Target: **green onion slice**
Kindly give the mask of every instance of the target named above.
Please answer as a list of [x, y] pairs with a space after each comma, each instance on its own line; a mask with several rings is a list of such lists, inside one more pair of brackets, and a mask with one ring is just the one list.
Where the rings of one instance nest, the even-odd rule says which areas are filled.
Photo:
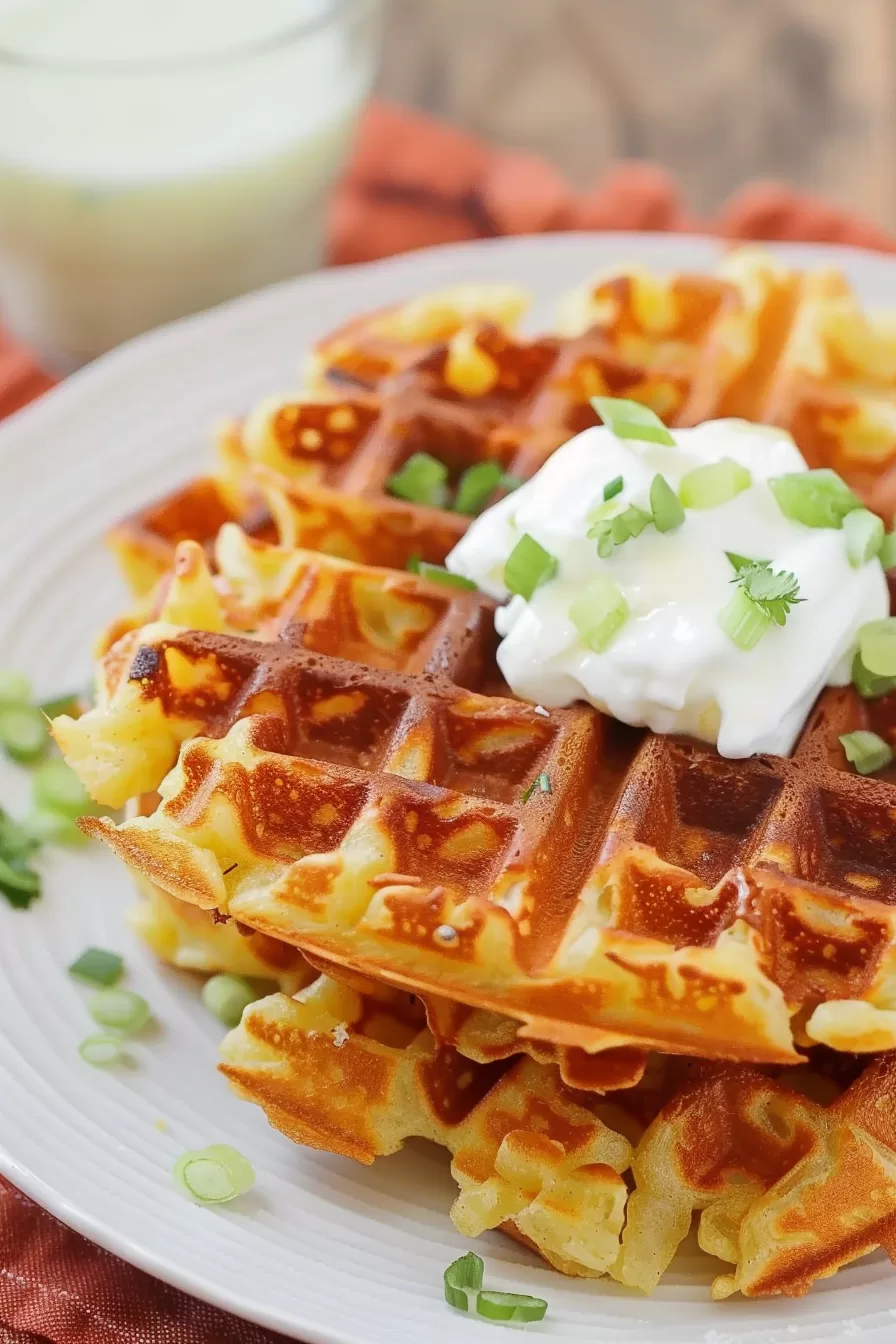
[[548, 1304], [546, 1300], [531, 1295], [500, 1292], [492, 1290], [480, 1290], [476, 1300], [476, 1310], [478, 1315], [487, 1319], [501, 1321], [535, 1322], [543, 1319], [547, 1311]]
[[0, 808], [0, 855], [8, 860], [24, 858], [33, 853], [39, 846], [39, 842], [27, 827], [16, 821]]
[[787, 517], [810, 527], [840, 529], [844, 519], [852, 511], [862, 508], [862, 503], [833, 469], [821, 468], [805, 472], [791, 473], [768, 479], [768, 484], [782, 513]]
[[11, 906], [22, 909], [27, 908], [41, 894], [41, 880], [38, 874], [28, 866], [25, 856], [20, 854], [12, 854], [5, 856], [0, 855], [0, 892]]
[[635, 505], [630, 505], [608, 517], [600, 517], [600, 511], [605, 506], [599, 506], [593, 516], [597, 519], [586, 533], [588, 537], [597, 541], [598, 554], [600, 558], [608, 558], [616, 547], [640, 535], [653, 520], [652, 515]]
[[97, 1033], [89, 1036], [80, 1043], [78, 1050], [81, 1057], [89, 1064], [95, 1067], [109, 1067], [119, 1062], [123, 1057], [123, 1043], [120, 1036], [108, 1033]]
[[569, 617], [585, 644], [595, 652], [601, 653], [608, 648], [628, 619], [630, 610], [627, 600], [616, 584], [607, 575], [600, 575], [588, 583], [579, 597], [574, 600], [569, 609]]
[[869, 672], [862, 662], [861, 654], [857, 651], [854, 657], [852, 667], [852, 682], [854, 687], [863, 698], [870, 699], [876, 698], [889, 693], [896, 688], [896, 677], [881, 677]]
[[684, 508], [672, 488], [661, 474], [656, 474], [651, 484], [649, 497], [653, 522], [658, 532], [665, 533], [677, 529], [685, 520]]
[[879, 555], [880, 562], [885, 570], [896, 567], [896, 531], [885, 534], [883, 540]]
[[848, 760], [854, 765], [857, 772], [863, 775], [870, 775], [883, 768], [893, 760], [893, 751], [887, 742], [874, 732], [859, 730], [841, 735], [839, 739]]
[[33, 777], [34, 804], [39, 808], [60, 813], [74, 818], [92, 809], [91, 799], [75, 773], [63, 760], [54, 758], [47, 761], [36, 770]]
[[461, 575], [452, 572], [441, 566], [424, 561], [418, 559], [414, 572], [428, 581], [467, 591], [477, 591], [476, 583]]
[[30, 764], [38, 760], [45, 752], [50, 744], [45, 720], [38, 709], [29, 705], [8, 705], [0, 709], [0, 743], [12, 759], [23, 764]]
[[9, 669], [0, 669], [0, 705], [8, 705], [23, 706], [29, 705], [31, 696], [31, 685], [29, 679], [22, 673]]
[[558, 560], [529, 534], [525, 532], [509, 555], [504, 567], [504, 583], [510, 592], [521, 596], [528, 601], [538, 587], [556, 576], [558, 569]]
[[455, 511], [471, 515], [479, 514], [483, 510], [503, 479], [503, 471], [501, 465], [494, 461], [486, 461], [475, 464], [464, 471], [459, 480], [454, 505]]
[[88, 1002], [88, 1010], [92, 1018], [101, 1026], [129, 1034], [139, 1031], [149, 1020], [151, 1013], [149, 1005], [143, 997], [130, 990], [110, 988], [97, 991]]
[[695, 468], [684, 475], [679, 483], [678, 498], [683, 506], [695, 510], [703, 510], [717, 507], [727, 502], [752, 485], [752, 477], [748, 469], [733, 459], [726, 457], [716, 462]]
[[448, 467], [427, 453], [416, 452], [400, 468], [388, 478], [387, 489], [393, 495], [417, 504], [443, 508], [447, 500]]
[[642, 404], [628, 399], [605, 397], [592, 397], [591, 404], [604, 424], [618, 438], [675, 446], [675, 441], [669, 430], [650, 408]]
[[858, 642], [861, 661], [867, 671], [879, 677], [896, 677], [896, 618], [890, 617], [868, 623], [859, 628]]
[[719, 614], [719, 624], [724, 632], [738, 648], [748, 651], [755, 647], [772, 623], [772, 618], [752, 600], [743, 589], [739, 589]]
[[201, 1150], [187, 1151], [178, 1158], [173, 1171], [175, 1185], [188, 1197], [201, 1204], [215, 1204], [228, 1202], [251, 1189], [255, 1183], [256, 1175], [251, 1163], [240, 1153], [229, 1145], [217, 1144]]
[[258, 994], [244, 978], [228, 974], [216, 974], [204, 983], [201, 993], [202, 1002], [211, 1014], [229, 1028], [237, 1026], [241, 1020], [244, 1009], [258, 998]]
[[624, 485], [624, 479], [620, 474], [603, 486], [603, 501], [609, 501], [622, 492]]
[[474, 1253], [470, 1252], [451, 1263], [444, 1272], [444, 1286], [445, 1298], [449, 1305], [461, 1311], [470, 1311], [470, 1294], [473, 1294], [473, 1305], [482, 1287], [484, 1268], [483, 1260]]
[[879, 554], [884, 540], [884, 524], [878, 516], [866, 509], [855, 509], [845, 517], [842, 524], [845, 538], [848, 558], [852, 567], [861, 568]]
[[521, 802], [526, 803], [530, 800], [536, 790], [542, 793], [548, 794], [552, 793], [552, 788], [550, 778], [547, 772], [541, 772], [527, 787], [521, 796]]
[[78, 979], [93, 985], [108, 988], [116, 984], [123, 972], [123, 960], [120, 955], [104, 949], [89, 947], [68, 967], [69, 974]]

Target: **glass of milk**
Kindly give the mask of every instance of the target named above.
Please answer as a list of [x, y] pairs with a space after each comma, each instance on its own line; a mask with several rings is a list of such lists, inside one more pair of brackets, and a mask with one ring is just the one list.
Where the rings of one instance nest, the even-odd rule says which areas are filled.
[[59, 371], [75, 367], [145, 329], [308, 269], [321, 261], [327, 191], [343, 165], [359, 108], [372, 82], [379, 42], [379, 0], [0, 0], [0, 313], [7, 326]]

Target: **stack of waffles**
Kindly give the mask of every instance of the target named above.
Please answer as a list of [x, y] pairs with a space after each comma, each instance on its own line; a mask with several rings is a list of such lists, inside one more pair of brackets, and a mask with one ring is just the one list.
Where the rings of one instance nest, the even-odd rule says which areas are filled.
[[[459, 1193], [450, 1215], [464, 1234], [502, 1227], [562, 1272], [653, 1289], [698, 1214], [700, 1245], [724, 1263], [712, 1294], [796, 1294], [879, 1245], [896, 1257], [896, 1105], [896, 850], [896, 775], [861, 778], [848, 770], [837, 736], [862, 726], [896, 739], [896, 696], [862, 701], [851, 688], [824, 691], [791, 758], [724, 759], [703, 743], [626, 728], [582, 704], [552, 711], [512, 698], [495, 665], [494, 603], [437, 570], [470, 521], [452, 505], [463, 471], [484, 462], [526, 479], [571, 435], [595, 422], [589, 398], [603, 393], [643, 400], [673, 426], [736, 415], [789, 428], [810, 465], [832, 465], [879, 510], [896, 498], [896, 323], [863, 312], [839, 273], [786, 271], [762, 253], [732, 253], [716, 275], [659, 277], [629, 269], [586, 285], [563, 302], [555, 333], [529, 340], [515, 334], [526, 296], [512, 289], [457, 288], [355, 320], [317, 345], [306, 372], [307, 388], [221, 429], [216, 471], [117, 525], [109, 540], [135, 592], [135, 605], [100, 640], [96, 706], [53, 725], [62, 750], [98, 802], [128, 809], [125, 821], [83, 820], [135, 873], [143, 897], [136, 923], [156, 952], [175, 965], [274, 980], [280, 990], [250, 1005], [223, 1045], [222, 1072], [289, 1139], [369, 1163], [420, 1135], [448, 1149]], [[444, 507], [422, 506], [394, 494], [396, 472], [421, 451], [444, 464]]]

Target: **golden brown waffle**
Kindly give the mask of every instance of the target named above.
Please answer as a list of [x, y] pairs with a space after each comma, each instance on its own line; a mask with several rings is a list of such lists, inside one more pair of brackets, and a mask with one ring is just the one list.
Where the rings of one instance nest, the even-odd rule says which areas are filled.
[[597, 1118], [594, 1099], [566, 1089], [554, 1069], [524, 1058], [509, 1066], [473, 1064], [449, 1047], [438, 1047], [402, 994], [367, 996], [323, 977], [294, 1000], [278, 994], [249, 1006], [239, 1027], [224, 1040], [222, 1070], [242, 1096], [263, 1106], [270, 1122], [295, 1141], [369, 1163], [419, 1135], [451, 1150], [453, 1174], [462, 1190], [451, 1211], [455, 1224], [470, 1236], [504, 1224], [561, 1271], [591, 1277], [605, 1273], [617, 1257], [627, 1191], [621, 1175], [632, 1157], [630, 1143]]
[[679, 275], [663, 281], [632, 267], [581, 287], [562, 304], [558, 334], [526, 342], [512, 333], [526, 299], [521, 291], [462, 286], [354, 320], [319, 343], [309, 364], [309, 391], [263, 403], [243, 421], [226, 425], [219, 436], [220, 469], [127, 518], [110, 531], [109, 540], [135, 593], [146, 593], [170, 565], [174, 544], [189, 537], [208, 546], [224, 521], [238, 521], [251, 534], [274, 539], [273, 515], [282, 541], [368, 563], [403, 568], [413, 555], [439, 563], [463, 533], [468, 519], [450, 510], [409, 505], [388, 493], [388, 478], [414, 451], [428, 451], [448, 466], [452, 484], [470, 464], [494, 460], [520, 479], [529, 478], [560, 443], [595, 422], [589, 398], [605, 393], [644, 401], [674, 426], [732, 414], [789, 428], [811, 465], [832, 465], [889, 514], [896, 503], [896, 481], [874, 490], [896, 455], [896, 342], [892, 322], [865, 316], [838, 272], [790, 272], [759, 251], [731, 253], [713, 277]]
[[[563, 1273], [591, 1277], [608, 1271], [625, 1285], [649, 1292], [656, 1286], [698, 1211], [700, 1246], [734, 1268], [713, 1282], [712, 1296], [802, 1294], [816, 1281], [880, 1245], [896, 1255], [896, 1136], [891, 1103], [896, 1061], [891, 1057], [872, 1064], [843, 1091], [822, 1074], [790, 1069], [778, 1081], [751, 1068], [695, 1063], [688, 1071], [657, 1058], [653, 1077], [608, 1102], [565, 1086], [552, 1068], [526, 1060], [507, 1066], [472, 1065], [425, 1033], [419, 1009], [398, 992], [362, 984], [363, 993], [323, 977], [293, 1000], [277, 995], [251, 1006], [224, 1044], [222, 1070], [243, 1097], [263, 1107], [271, 1123], [295, 1141], [367, 1162], [397, 1150], [409, 1136], [424, 1136], [449, 1148], [461, 1193], [450, 1213], [457, 1228], [471, 1237], [497, 1225], [524, 1240]], [[630, 1162], [634, 1186], [630, 1196], [619, 1176]]]
[[[366, 973], [520, 1020], [528, 1038], [594, 1052], [631, 1046], [739, 1059], [794, 1061], [796, 1046], [818, 1040], [843, 1049], [887, 1049], [895, 1038], [889, 991], [894, 856], [892, 784], [848, 772], [836, 736], [863, 723], [890, 733], [890, 700], [862, 702], [850, 690], [825, 692], [792, 758], [727, 762], [705, 745], [623, 729], [583, 706], [548, 714], [504, 696], [494, 677], [492, 604], [481, 595], [316, 554], [266, 546], [225, 528], [219, 547], [222, 572], [214, 586], [199, 547], [189, 545], [155, 623], [129, 632], [105, 656], [101, 705], [77, 721], [58, 720], [56, 737], [94, 794], [113, 805], [162, 785], [159, 811], [118, 828], [107, 820], [85, 822], [141, 874], [174, 896], [228, 913], [258, 931]], [[546, 775], [551, 792], [522, 790]]]

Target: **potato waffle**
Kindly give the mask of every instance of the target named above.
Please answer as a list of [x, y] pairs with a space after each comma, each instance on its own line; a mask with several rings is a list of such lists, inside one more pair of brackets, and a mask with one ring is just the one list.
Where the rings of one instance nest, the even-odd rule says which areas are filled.
[[[649, 1292], [655, 1287], [699, 1212], [699, 1245], [734, 1268], [713, 1281], [712, 1296], [803, 1295], [814, 1282], [880, 1245], [896, 1256], [896, 1130], [892, 1119], [893, 1058], [872, 1063], [844, 1092], [820, 1073], [793, 1071], [793, 1086], [748, 1067], [695, 1063], [687, 1074], [659, 1060], [652, 1085], [614, 1094], [610, 1103], [562, 1084], [555, 1070], [526, 1059], [504, 1067], [472, 1065], [424, 1031], [420, 1009], [404, 995], [371, 984], [355, 990], [324, 976], [292, 1000], [278, 994], [252, 1005], [222, 1045], [222, 1070], [241, 1096], [262, 1106], [270, 1122], [293, 1140], [368, 1163], [401, 1147], [412, 1135], [431, 1139], [449, 1149], [461, 1192], [450, 1213], [457, 1229], [472, 1237], [498, 1225], [530, 1245], [564, 1273], [587, 1277], [609, 1273], [625, 1285]], [[619, 1178], [631, 1167], [632, 1190]]]
[[465, 467], [494, 460], [520, 479], [528, 479], [559, 444], [595, 422], [589, 398], [604, 393], [643, 401], [674, 426], [730, 415], [776, 424], [791, 431], [810, 465], [830, 465], [889, 512], [896, 504], [896, 479], [886, 475], [896, 455], [896, 338], [892, 319], [868, 317], [836, 271], [790, 272], [759, 251], [746, 249], [728, 255], [715, 277], [678, 275], [663, 281], [638, 268], [623, 269], [581, 287], [561, 303], [557, 333], [526, 341], [512, 334], [528, 299], [522, 290], [461, 286], [352, 321], [319, 343], [306, 370], [308, 391], [264, 402], [242, 422], [228, 423], [219, 434], [219, 468], [117, 524], [108, 539], [134, 592], [146, 593], [169, 567], [176, 542], [190, 538], [210, 545], [224, 521], [238, 521], [250, 534], [373, 564], [403, 568], [413, 555], [439, 564], [463, 532], [468, 521], [454, 511], [410, 504], [389, 494], [388, 477], [417, 450], [431, 452], [448, 466], [452, 485]]
[[253, 542], [231, 527], [221, 534], [217, 588], [199, 547], [187, 545], [153, 623], [129, 630], [105, 655], [102, 704], [77, 721], [57, 720], [57, 739], [92, 791], [112, 806], [159, 787], [163, 802], [153, 815], [124, 823], [85, 821], [139, 873], [176, 897], [225, 913], [273, 938], [397, 983], [517, 1019], [532, 1039], [589, 1050], [630, 1047], [757, 1061], [795, 1062], [798, 1046], [819, 1041], [841, 1049], [890, 1049], [896, 1022], [890, 1002], [894, 850], [893, 787], [887, 778], [861, 779], [846, 769], [837, 735], [862, 725], [891, 733], [892, 700], [860, 701], [850, 689], [825, 691], [792, 759], [723, 760], [707, 746], [622, 728], [581, 705], [547, 715], [502, 693], [493, 664], [492, 602], [482, 596], [402, 574]]

